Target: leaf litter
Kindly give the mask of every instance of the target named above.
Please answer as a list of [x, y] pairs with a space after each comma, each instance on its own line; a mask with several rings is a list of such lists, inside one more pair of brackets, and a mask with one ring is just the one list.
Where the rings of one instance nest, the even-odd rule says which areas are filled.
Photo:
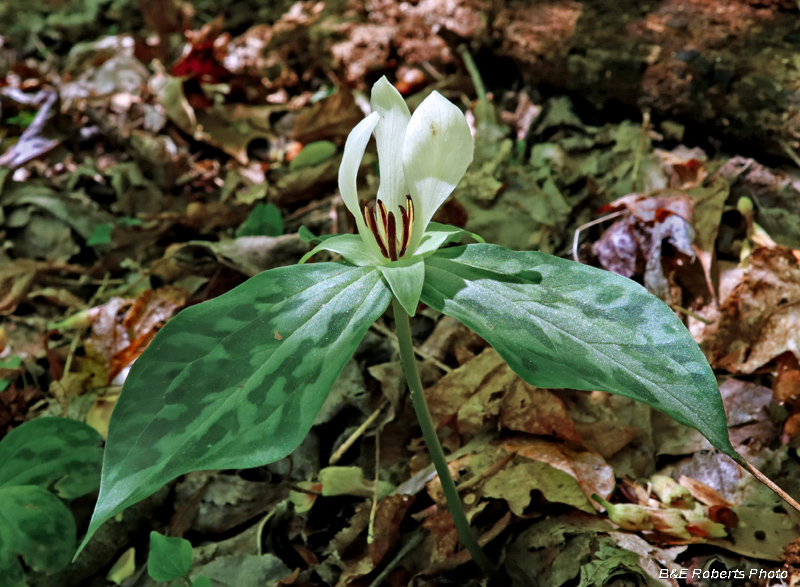
[[[563, 95], [544, 96], [535, 86], [493, 84], [488, 94], [477, 74], [487, 71], [485, 49], [477, 68], [460, 44], [486, 48], [494, 34], [511, 55], [561, 53], [581, 11], [576, 3], [504, 8], [491, 23], [488, 2], [427, 0], [411, 3], [286, 2], [254, 9], [255, 19], [199, 1], [187, 3], [68, 2], [52, 11], [30, 6], [28, 22], [13, 16], [0, 44], [15, 49], [0, 56], [0, 196], [5, 244], [0, 259], [0, 436], [40, 415], [70, 415], [104, 432], [127, 369], [166, 321], [182, 308], [218, 296], [260, 271], [294, 263], [308, 248], [300, 227], [322, 235], [354, 228], [334, 188], [342, 147], [351, 127], [363, 117], [369, 80], [387, 72], [413, 107], [434, 88], [465, 106], [476, 135], [476, 160], [437, 220], [463, 226], [500, 245], [570, 256], [638, 280], [681, 315], [718, 375], [734, 446], [785, 488], [797, 485], [800, 394], [798, 179], [790, 165], [769, 167], [753, 159], [681, 145], [682, 124], [643, 116], [606, 123]], [[511, 585], [605, 585], [617, 580], [649, 585], [676, 585], [662, 570], [781, 568], [798, 578], [797, 521], [773, 496], [693, 431], [635, 401], [598, 392], [540, 389], [522, 382], [481, 339], [453, 320], [422, 308], [413, 326], [428, 401], [468, 514], [491, 555], [502, 562]], [[253, 470], [192, 473], [176, 481], [169, 507], [114, 542], [90, 544], [82, 575], [62, 575], [63, 585], [85, 582], [134, 546], [140, 559], [146, 548], [137, 537], [152, 529], [190, 538], [196, 549], [192, 578], [203, 574], [229, 585], [371, 585], [380, 574], [389, 585], [478, 584], [452, 523], [399, 377], [395, 340], [378, 326], [367, 335], [331, 403], [307, 439], [289, 458]], [[375, 158], [366, 154], [362, 199], [377, 191]], [[113, 32], [98, 27], [99, 18], [115, 23]], [[552, 45], [536, 44], [546, 29]], [[340, 446], [339, 464], [327, 463]]]

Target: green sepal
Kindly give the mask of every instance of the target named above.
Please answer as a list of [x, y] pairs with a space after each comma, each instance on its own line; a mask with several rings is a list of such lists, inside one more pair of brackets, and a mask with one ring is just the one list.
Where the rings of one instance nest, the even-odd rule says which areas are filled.
[[410, 316], [414, 316], [420, 299], [425, 278], [424, 258], [418, 254], [408, 258], [404, 258], [386, 265], [377, 266], [381, 273], [386, 280], [394, 295], [400, 302], [403, 307]]
[[150, 545], [147, 563], [147, 570], [150, 577], [156, 581], [172, 581], [187, 575], [192, 564], [192, 547], [189, 541], [180, 537], [166, 537], [153, 530], [150, 534]]
[[[320, 251], [326, 250], [337, 253], [353, 264], [360, 266], [378, 266], [390, 263], [389, 259], [377, 259], [370, 254], [359, 235], [347, 234], [339, 234], [316, 236], [303, 225], [299, 232], [301, 240], [317, 245], [313, 250], [307, 253], [300, 259], [299, 264], [304, 264], [307, 260]], [[485, 243], [484, 239], [475, 233], [453, 226], [434, 222], [430, 222], [427, 226], [423, 237], [418, 248], [412, 255], [416, 256], [427, 257], [444, 245], [459, 242], [463, 236], [467, 236], [480, 243]]]
[[18, 557], [23, 557], [26, 565], [36, 571], [51, 573], [58, 571], [68, 564], [75, 548], [76, 536], [76, 526], [72, 514], [61, 500], [45, 489], [36, 485], [0, 486], [0, 572], [3, 585], [9, 587], [22, 587], [26, 585], [25, 574]]
[[440, 250], [426, 260], [426, 276], [421, 301], [441, 312], [456, 318], [490, 343], [516, 373], [527, 382], [540, 387], [606, 391], [641, 401], [700, 431], [717, 449], [734, 458], [738, 457], [729, 440], [724, 409], [714, 376], [700, 349], [672, 309], [635, 282], [612, 273], [536, 252], [518, 252], [494, 245], [470, 245]]
[[303, 264], [314, 255], [321, 251], [326, 250], [339, 254], [350, 263], [357, 266], [374, 266], [380, 264], [370, 252], [369, 252], [360, 236], [351, 234], [339, 234], [330, 236], [301, 258], [298, 264]]
[[15, 428], [0, 441], [0, 487], [19, 485], [38, 485], [54, 491], [62, 498], [73, 499], [94, 491], [99, 487], [101, 465], [103, 456], [102, 437], [95, 429], [79, 421], [63, 418], [40, 417]]
[[104, 521], [151, 494], [176, 476], [193, 470], [248, 468], [272, 462], [289, 454], [306, 436], [331, 387], [372, 323], [383, 313], [393, 296], [376, 268], [353, 267], [333, 262], [277, 268], [257, 275], [227, 294], [184, 310], [166, 324], [131, 369], [110, 421], [99, 498], [83, 546]]

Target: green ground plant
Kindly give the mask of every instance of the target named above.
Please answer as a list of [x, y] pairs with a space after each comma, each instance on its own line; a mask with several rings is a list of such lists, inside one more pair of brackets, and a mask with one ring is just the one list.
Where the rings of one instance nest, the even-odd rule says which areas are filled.
[[[429, 414], [415, 363], [409, 318], [421, 302], [460, 321], [485, 339], [523, 380], [538, 387], [605, 391], [637, 399], [700, 431], [715, 447], [767, 483], [731, 446], [717, 382], [705, 358], [678, 317], [666, 305], [635, 282], [617, 275], [538, 252], [519, 252], [484, 243], [444, 248], [466, 234], [460, 229], [431, 222], [434, 212], [449, 196], [472, 160], [473, 141], [463, 113], [435, 91], [412, 114], [396, 89], [383, 77], [372, 89], [372, 113], [355, 127], [346, 141], [338, 182], [344, 203], [356, 219], [359, 234], [325, 237], [306, 257], [325, 249], [340, 254], [344, 260], [278, 268], [259, 274], [227, 294], [183, 311], [162, 329], [131, 370], [110, 422], [98, 502], [83, 546], [102, 523], [180, 475], [194, 470], [248, 468], [276, 461], [291, 453], [307, 435], [333, 384], [369, 328], [391, 306], [410, 395], [460, 537], [477, 564], [489, 575], [493, 567], [478, 545], [463, 510]], [[375, 204], [360, 208], [356, 176], [366, 147], [374, 132], [377, 145], [381, 180]]]
[[3, 584], [12, 587], [26, 586], [25, 571], [19, 560], [21, 556], [30, 569], [46, 573], [56, 572], [68, 564], [76, 546], [76, 523], [65, 502], [96, 491], [99, 485], [102, 456], [102, 436], [91, 427], [78, 421], [62, 418], [41, 417], [14, 428], [0, 443], [0, 575]]

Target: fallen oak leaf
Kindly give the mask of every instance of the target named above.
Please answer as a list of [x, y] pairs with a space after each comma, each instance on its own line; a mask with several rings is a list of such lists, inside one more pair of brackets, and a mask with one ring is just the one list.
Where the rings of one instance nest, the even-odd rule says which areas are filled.
[[596, 494], [608, 497], [613, 490], [615, 483], [613, 469], [603, 459], [600, 455], [592, 451], [576, 451], [560, 444], [540, 439], [518, 437], [505, 440], [498, 444], [500, 448], [525, 458], [541, 462], [565, 473], [576, 480], [578, 484], [589, 499]]

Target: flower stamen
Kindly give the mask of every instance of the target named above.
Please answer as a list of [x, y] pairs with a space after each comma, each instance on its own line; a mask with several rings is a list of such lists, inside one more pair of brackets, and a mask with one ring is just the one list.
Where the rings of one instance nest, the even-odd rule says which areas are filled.
[[377, 225], [375, 206], [366, 205], [364, 209], [364, 219], [367, 226], [373, 234], [382, 254], [385, 258], [389, 258], [387, 250]]
[[394, 214], [392, 212], [388, 212], [388, 216], [387, 237], [390, 257], [392, 261], [397, 261], [398, 258], [397, 253], [397, 245], [396, 226]]
[[411, 239], [411, 232], [413, 227], [414, 211], [413, 201], [410, 195], [406, 195], [407, 203], [407, 210], [403, 206], [399, 206], [402, 216], [402, 239], [400, 257], [404, 256]]
[[388, 230], [387, 224], [388, 222], [387, 212], [385, 204], [383, 203], [381, 199], [377, 199], [377, 203], [380, 217], [381, 225], [379, 228], [382, 228], [382, 233], [384, 237], [386, 237]]
[[[388, 259], [395, 261], [404, 256], [410, 243], [414, 216], [414, 206], [410, 195], [406, 195], [407, 208], [401, 205], [398, 206], [401, 218], [401, 238], [398, 239], [397, 222], [395, 213], [387, 211], [385, 204], [378, 198], [377, 205], [366, 205], [362, 213], [367, 227], [373, 234], [383, 256]], [[400, 245], [400, 250], [398, 255], [398, 241]]]

